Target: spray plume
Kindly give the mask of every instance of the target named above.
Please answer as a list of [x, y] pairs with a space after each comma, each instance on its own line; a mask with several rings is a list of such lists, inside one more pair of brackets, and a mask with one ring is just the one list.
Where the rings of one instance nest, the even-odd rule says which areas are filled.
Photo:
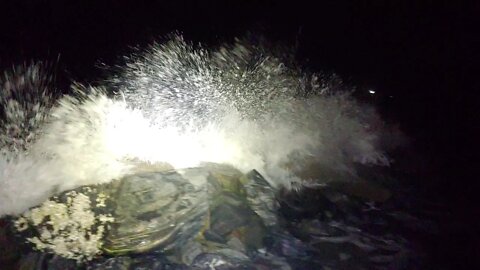
[[343, 91], [341, 81], [334, 77], [304, 74], [297, 68], [287, 67], [282, 60], [263, 46], [238, 40], [233, 44], [209, 50], [186, 42], [176, 34], [168, 42], [153, 45], [141, 52], [125, 58], [126, 63], [100, 87], [83, 87], [75, 84], [73, 93], [54, 102], [49, 98], [51, 89], [41, 83], [51, 77], [38, 71], [41, 66], [35, 65], [4, 76], [2, 85], [1, 108], [3, 113], [0, 145], [2, 153], [0, 160], [0, 215], [20, 213], [41, 202], [54, 193], [83, 185], [107, 182], [133, 172], [137, 162], [166, 162], [177, 168], [197, 166], [204, 162], [228, 163], [244, 171], [257, 169], [275, 186], [291, 187], [291, 183], [305, 180], [297, 176], [309, 164], [350, 175], [354, 174], [353, 163], [388, 165], [389, 161], [379, 143], [382, 135], [380, 119], [373, 109], [355, 101], [348, 91]]

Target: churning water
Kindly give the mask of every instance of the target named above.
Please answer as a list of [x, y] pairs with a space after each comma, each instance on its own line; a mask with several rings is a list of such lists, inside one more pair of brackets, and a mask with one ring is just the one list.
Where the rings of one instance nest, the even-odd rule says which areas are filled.
[[306, 74], [263, 46], [238, 40], [234, 43], [210, 49], [187, 43], [179, 36], [174, 36], [164, 44], [155, 44], [143, 51], [125, 58], [125, 66], [112, 68], [113, 75], [100, 86], [86, 87], [75, 85], [71, 94], [56, 99], [50, 76], [40, 63], [5, 73], [0, 80], [0, 111], [2, 115], [0, 142], [0, 215], [17, 214], [43, 201], [54, 193], [83, 185], [106, 182], [131, 172], [137, 162], [166, 162], [177, 168], [193, 167], [203, 162], [228, 163], [244, 171], [257, 169], [276, 187], [291, 187], [292, 182], [312, 183], [312, 179], [299, 177], [308, 165], [315, 164], [346, 175], [355, 175], [354, 163], [389, 165], [389, 160], [385, 153], [389, 147], [382, 138], [388, 132], [374, 109], [356, 101], [337, 77]]

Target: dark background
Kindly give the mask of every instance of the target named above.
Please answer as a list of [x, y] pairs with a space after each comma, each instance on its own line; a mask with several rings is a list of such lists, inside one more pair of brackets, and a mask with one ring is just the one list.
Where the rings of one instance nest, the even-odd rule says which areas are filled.
[[[476, 17], [480, 16], [480, 2], [470, 4], [458, 1], [311, 1], [317, 4], [300, 1], [285, 2], [260, 0], [224, 1], [128, 1], [111, 0], [81, 1], [55, 0], [49, 1], [17, 0], [0, 2], [0, 68], [4, 69], [25, 61], [40, 60], [58, 61], [59, 68], [69, 79], [84, 82], [92, 82], [99, 78], [101, 72], [93, 66], [101, 62], [113, 64], [124, 54], [130, 51], [129, 46], [144, 46], [177, 29], [189, 40], [214, 45], [244, 35], [249, 31], [263, 34], [272, 41], [296, 46], [298, 59], [309, 70], [335, 72], [361, 90], [371, 88], [377, 90], [376, 103], [386, 119], [399, 124], [401, 129], [411, 138], [413, 148], [423, 161], [420, 165], [426, 189], [437, 196], [444, 197], [459, 219], [465, 222], [474, 222], [480, 214], [476, 205], [478, 175], [476, 157], [479, 153], [476, 130], [480, 127], [477, 92], [480, 88], [477, 72], [479, 60], [479, 29]], [[476, 240], [468, 235], [462, 235], [468, 255], [480, 256], [480, 248]]]

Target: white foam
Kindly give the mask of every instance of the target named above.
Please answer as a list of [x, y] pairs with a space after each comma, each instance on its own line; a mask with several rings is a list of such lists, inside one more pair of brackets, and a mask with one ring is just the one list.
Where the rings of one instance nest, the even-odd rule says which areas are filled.
[[352, 173], [352, 162], [388, 165], [388, 160], [377, 144], [381, 133], [376, 127], [381, 121], [372, 109], [358, 104], [348, 93], [331, 91], [325, 84], [317, 84], [315, 76], [306, 81], [315, 90], [313, 95], [296, 95], [305, 85], [305, 77], [278, 65], [278, 59], [265, 57], [250, 64], [252, 51], [241, 46], [222, 48], [215, 52], [194, 49], [177, 38], [165, 45], [155, 45], [140, 57], [133, 57], [123, 70], [106, 85], [125, 93], [111, 99], [99, 89], [81, 90], [90, 93], [80, 97], [66, 96], [51, 111], [47, 121], [41, 128], [40, 136], [29, 148], [29, 152], [0, 156], [0, 215], [17, 214], [41, 202], [54, 193], [87, 184], [104, 183], [132, 171], [132, 161], [153, 162], [166, 162], [177, 168], [193, 167], [203, 162], [229, 163], [243, 171], [257, 169], [275, 186], [290, 186], [291, 181], [298, 181], [291, 168], [301, 167], [305, 160], [336, 170]]

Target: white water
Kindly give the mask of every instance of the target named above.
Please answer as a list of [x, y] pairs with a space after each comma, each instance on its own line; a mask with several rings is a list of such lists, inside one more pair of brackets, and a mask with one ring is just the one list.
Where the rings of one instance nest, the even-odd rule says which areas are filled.
[[[294, 172], [301, 169], [306, 160], [332, 170], [354, 174], [353, 162], [388, 165], [388, 160], [378, 143], [383, 133], [381, 121], [372, 108], [358, 104], [348, 93], [336, 90], [340, 86], [328, 79], [321, 80], [314, 76], [305, 76], [297, 70], [286, 68], [279, 59], [272, 56], [263, 48], [240, 42], [214, 50], [206, 50], [188, 45], [179, 36], [162, 45], [156, 44], [139, 54], [129, 57], [126, 64], [104, 84], [106, 88], [120, 93], [109, 99], [102, 89], [77, 87], [77, 94], [61, 98], [45, 116], [46, 120], [27, 132], [36, 134], [34, 142], [27, 144], [26, 150], [14, 150], [2, 141], [4, 155], [0, 159], [0, 216], [7, 214], [18, 214], [44, 200], [52, 194], [86, 184], [107, 182], [133, 171], [135, 162], [166, 162], [177, 168], [197, 166], [202, 162], [228, 163], [244, 171], [257, 169], [275, 186], [290, 186], [292, 181], [300, 181]], [[31, 106], [20, 106], [15, 112], [28, 111]], [[2, 105], [7, 106], [9, 102], [4, 100]]]

